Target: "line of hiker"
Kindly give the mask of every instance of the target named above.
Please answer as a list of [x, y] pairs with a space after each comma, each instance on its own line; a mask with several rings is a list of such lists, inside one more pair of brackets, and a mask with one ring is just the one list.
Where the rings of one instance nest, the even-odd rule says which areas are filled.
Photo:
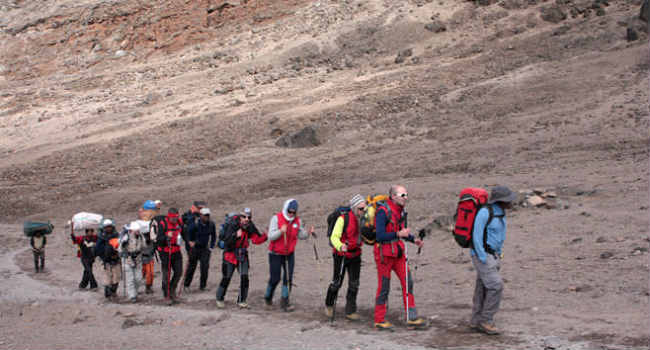
[[[216, 291], [216, 308], [224, 308], [226, 293], [235, 271], [239, 272], [240, 282], [236, 305], [241, 308], [249, 308], [247, 301], [250, 283], [250, 269], [249, 248], [269, 241], [268, 250], [269, 277], [264, 295], [265, 305], [272, 306], [275, 289], [281, 283], [280, 308], [288, 312], [294, 309], [290, 301], [296, 257], [295, 250], [298, 240], [316, 239], [313, 225], [307, 229], [298, 214], [299, 205], [297, 199], [287, 199], [281, 210], [270, 218], [268, 232], [260, 232], [253, 221], [253, 211], [249, 208], [228, 215], [218, 229], [205, 202], [196, 201], [182, 217], [176, 208], [169, 208], [166, 215], [160, 215], [161, 202], [147, 200], [138, 211], [138, 218], [117, 231], [113, 219], [101, 219], [98, 234], [82, 220], [97, 220], [96, 214], [80, 213], [71, 222], [71, 239], [78, 247], [78, 253], [84, 272], [78, 288], [97, 288], [92, 268], [96, 255], [102, 260], [106, 277], [105, 298], [116, 298], [120, 281], [124, 284], [124, 294], [131, 302], [137, 302], [139, 287], [144, 283], [146, 294], [153, 294], [154, 261], [160, 264], [162, 293], [170, 305], [178, 302], [179, 294], [189, 291], [197, 265], [200, 266], [199, 290], [206, 292], [211, 252], [216, 247], [222, 249], [221, 279]], [[346, 206], [337, 207], [327, 218], [327, 238], [332, 249], [333, 271], [324, 301], [325, 315], [333, 321], [336, 316], [336, 301], [346, 273], [348, 279], [344, 318], [350, 321], [360, 321], [356, 300], [359, 293], [363, 245], [372, 246], [377, 278], [374, 313], [374, 328], [381, 330], [393, 329], [393, 324], [386, 319], [391, 277], [393, 271], [401, 284], [404, 322], [408, 328], [419, 329], [427, 326], [427, 320], [418, 316], [414, 294], [414, 283], [409, 265], [408, 243], [414, 244], [420, 253], [423, 246], [423, 229], [417, 237], [408, 225], [407, 203], [409, 194], [403, 185], [390, 186], [388, 195], [364, 196], [355, 193]], [[517, 197], [508, 187], [496, 186], [490, 195], [484, 189], [468, 188], [461, 191], [453, 236], [461, 247], [468, 248], [477, 274], [470, 328], [488, 334], [500, 334], [494, 323], [494, 317], [499, 308], [503, 287], [499, 272], [506, 229], [505, 212]], [[46, 238], [41, 233], [31, 237], [36, 272], [43, 269]], [[189, 259], [184, 272], [181, 247], [185, 247]], [[81, 228], [85, 234], [77, 236], [73, 233]], [[314, 240], [315, 259], [320, 260]], [[176, 290], [182, 278], [182, 290]]]

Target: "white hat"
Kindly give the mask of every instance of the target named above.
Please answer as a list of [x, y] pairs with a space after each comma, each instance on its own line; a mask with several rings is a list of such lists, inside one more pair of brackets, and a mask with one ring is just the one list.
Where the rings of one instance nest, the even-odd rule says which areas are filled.
[[134, 221], [130, 223], [128, 227], [128, 230], [133, 231], [139, 231], [140, 229], [140, 225], [136, 222]]
[[153, 202], [157, 205], [158, 205], [162, 204], [161, 200], [156, 200]]
[[210, 215], [210, 213], [211, 213], [209, 208], [205, 207], [201, 209], [200, 210], [200, 214], [203, 215]]

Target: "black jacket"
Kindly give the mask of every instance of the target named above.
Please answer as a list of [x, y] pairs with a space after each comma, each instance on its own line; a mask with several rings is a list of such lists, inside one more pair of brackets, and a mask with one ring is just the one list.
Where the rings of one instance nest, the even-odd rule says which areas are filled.
[[216, 227], [214, 222], [210, 220], [205, 225], [199, 218], [195, 223], [191, 225], [189, 229], [188, 240], [195, 242], [195, 246], [202, 248], [208, 247], [208, 243], [211, 250], [214, 248], [216, 241]]

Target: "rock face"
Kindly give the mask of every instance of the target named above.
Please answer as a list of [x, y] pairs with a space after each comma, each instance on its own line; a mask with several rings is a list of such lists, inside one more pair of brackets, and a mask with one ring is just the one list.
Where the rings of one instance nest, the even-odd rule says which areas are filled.
[[321, 143], [318, 137], [316, 128], [313, 126], [308, 126], [297, 132], [285, 135], [276, 141], [276, 146], [290, 148], [298, 148], [315, 147], [320, 145]]

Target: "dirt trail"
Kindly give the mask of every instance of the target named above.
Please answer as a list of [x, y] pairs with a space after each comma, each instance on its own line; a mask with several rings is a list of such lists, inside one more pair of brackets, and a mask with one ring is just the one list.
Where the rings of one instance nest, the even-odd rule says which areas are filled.
[[[119, 348], [256, 348], [332, 348], [593, 349], [637, 349], [649, 346], [649, 227], [648, 210], [650, 142], [648, 25], [639, 19], [640, 1], [565, 0], [443, 1], [416, 0], [226, 1], [47, 1], [11, 0], [0, 3], [0, 190], [1, 287], [0, 347], [5, 348]], [[82, 269], [62, 228], [68, 217], [81, 210], [101, 213], [125, 224], [145, 199], [156, 198], [184, 210], [195, 199], [207, 200], [218, 222], [221, 214], [248, 206], [254, 208], [256, 224], [263, 228], [285, 199], [293, 196], [301, 202], [301, 216], [322, 234], [327, 213], [354, 194], [384, 193], [391, 183], [405, 183], [410, 193], [409, 216], [413, 227], [435, 227], [434, 220], [450, 216], [462, 187], [505, 184], [522, 193], [554, 192], [550, 205], [519, 207], [510, 213], [503, 275], [506, 281], [503, 307], [496, 320], [506, 333], [489, 339], [466, 329], [474, 277], [467, 252], [460, 250], [444, 230], [434, 229], [419, 262], [415, 300], [423, 315], [431, 318], [432, 328], [415, 334], [402, 328], [397, 285], [392, 283], [389, 318], [398, 325], [396, 333], [378, 334], [370, 328], [377, 279], [370, 249], [364, 252], [359, 306], [364, 322], [328, 324], [321, 312], [331, 261], [324, 238], [316, 244], [325, 261], [320, 272], [314, 264], [311, 241], [298, 244], [295, 299], [298, 310], [290, 315], [264, 308], [261, 298], [268, 272], [266, 246], [254, 248], [250, 311], [234, 310], [238, 282], [233, 280], [225, 312], [212, 305], [221, 265], [218, 250], [212, 255], [208, 293], [191, 292], [179, 307], [163, 307], [159, 292], [137, 305], [104, 302], [102, 294], [76, 290]], [[19, 229], [23, 219], [50, 218], [58, 228], [48, 244], [46, 274], [34, 274], [28, 243]], [[290, 136], [303, 129], [315, 132], [299, 142]], [[198, 327], [207, 336], [187, 339]], [[280, 147], [280, 139], [301, 147]], [[31, 336], [36, 324], [43, 336]], [[133, 340], [112, 337], [116, 331]], [[94, 266], [101, 283], [101, 265]]]

